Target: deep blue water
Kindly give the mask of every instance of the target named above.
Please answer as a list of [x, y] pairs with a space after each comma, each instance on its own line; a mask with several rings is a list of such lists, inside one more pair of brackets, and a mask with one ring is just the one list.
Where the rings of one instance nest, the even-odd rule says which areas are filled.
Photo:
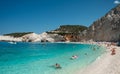
[[[91, 63], [96, 60], [96, 58], [100, 56], [103, 52], [104, 54], [104, 48], [99, 46], [86, 44], [67, 43], [29, 43], [19, 42], [16, 44], [11, 44], [7, 42], [0, 42], [0, 74], [73, 74], [78, 70], [84, 67], [85, 67]], [[57, 69], [52, 66], [56, 63], [58, 63], [60, 64], [62, 68], [61, 69]], [[77, 55], [78, 57], [77, 59], [73, 60], [70, 59], [72, 55]]]

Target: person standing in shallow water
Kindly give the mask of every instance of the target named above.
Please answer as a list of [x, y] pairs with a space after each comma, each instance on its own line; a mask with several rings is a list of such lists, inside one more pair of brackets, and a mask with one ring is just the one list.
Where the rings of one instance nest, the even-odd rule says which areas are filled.
[[55, 66], [56, 69], [61, 69], [62, 67], [61, 68], [60, 64], [56, 63]]
[[85, 55], [88, 55], [86, 52]]

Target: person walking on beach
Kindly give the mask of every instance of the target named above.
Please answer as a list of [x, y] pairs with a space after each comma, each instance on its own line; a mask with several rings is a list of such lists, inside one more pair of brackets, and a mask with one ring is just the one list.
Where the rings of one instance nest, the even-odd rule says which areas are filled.
[[111, 53], [111, 55], [115, 55], [116, 53], [115, 48], [112, 48]]

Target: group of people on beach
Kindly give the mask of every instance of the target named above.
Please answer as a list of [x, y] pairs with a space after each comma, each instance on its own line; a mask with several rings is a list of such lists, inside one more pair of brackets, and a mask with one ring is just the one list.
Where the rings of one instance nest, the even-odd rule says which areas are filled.
[[[104, 43], [108, 48], [110, 47], [111, 51], [111, 55], [115, 55], [116, 53], [116, 48], [111, 47], [112, 46], [116, 45], [114, 44], [110, 43], [112, 44]], [[56, 63], [54, 67], [57, 69], [61, 69], [62, 67], [61, 68], [60, 64]], [[69, 59], [73, 60], [78, 58], [78, 56], [76, 55], [74, 55]], [[98, 48], [95, 47], [91, 47], [93, 50], [94, 51]], [[100, 45], [99, 42], [98, 45]], [[84, 54], [87, 55], [87, 53]]]
[[117, 48], [111, 47], [116, 45], [113, 43], [109, 43], [111, 44], [107, 44], [107, 48], [110, 49], [111, 49], [111, 55], [115, 55], [116, 53], [116, 49]]
[[105, 45], [104, 46], [108, 48], [106, 49], [110, 49], [111, 55], [115, 55], [116, 53], [116, 48], [113, 46], [117, 46], [117, 44], [113, 42], [98, 42], [97, 44], [101, 46], [101, 45]]

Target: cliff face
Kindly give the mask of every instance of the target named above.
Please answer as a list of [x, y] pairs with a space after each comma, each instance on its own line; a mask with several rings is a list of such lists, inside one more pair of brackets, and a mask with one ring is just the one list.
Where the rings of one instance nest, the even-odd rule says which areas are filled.
[[81, 41], [83, 38], [82, 38], [84, 35], [85, 29], [86, 31], [88, 27], [80, 25], [62, 25], [57, 29], [46, 33], [51, 34], [57, 34], [63, 36], [64, 40], [64, 41], [75, 42]]
[[89, 28], [87, 32], [87, 37], [86, 35], [87, 39], [92, 39], [96, 41], [116, 41], [120, 40], [120, 5], [117, 6], [110, 11], [104, 16], [93, 23]]
[[22, 41], [27, 42], [52, 42], [63, 41], [64, 40], [63, 37], [57, 34], [48, 34], [44, 32], [45, 33], [40, 34], [30, 33], [32, 34], [27, 34], [23, 36], [22, 37]]

